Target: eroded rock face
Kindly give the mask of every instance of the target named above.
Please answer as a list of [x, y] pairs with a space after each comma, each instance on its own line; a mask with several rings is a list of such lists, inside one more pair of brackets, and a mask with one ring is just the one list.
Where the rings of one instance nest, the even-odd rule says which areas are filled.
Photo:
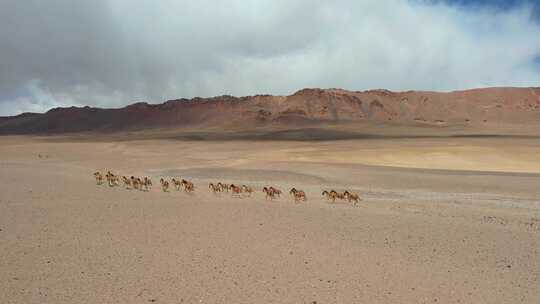
[[115, 131], [152, 128], [213, 126], [224, 127], [235, 125], [246, 127], [257, 126], [263, 124], [290, 124], [306, 122], [344, 121], [387, 122], [415, 125], [422, 124], [443, 125], [484, 123], [527, 124], [540, 124], [540, 88], [488, 88], [446, 93], [409, 91], [405, 92], [393, 92], [386, 90], [375, 90], [355, 92], [338, 89], [302, 89], [289, 96], [260, 95], [243, 97], [225, 96], [171, 100], [161, 104], [136, 103], [123, 108], [108, 109], [81, 107], [56, 108], [42, 114], [26, 113], [11, 117], [0, 117], [0, 134], [58, 133], [88, 131]]

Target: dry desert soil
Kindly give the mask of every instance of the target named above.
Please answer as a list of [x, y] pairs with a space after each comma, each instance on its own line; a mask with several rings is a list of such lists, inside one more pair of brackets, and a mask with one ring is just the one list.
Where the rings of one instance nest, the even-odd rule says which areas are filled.
[[[0, 136], [0, 303], [418, 303], [540, 303], [540, 140], [523, 137], [382, 138], [306, 141], [284, 140], [247, 140], [131, 139], [122, 141], [94, 138]], [[97, 170], [127, 175], [150, 176], [155, 186], [148, 192], [96, 184], [91, 174]], [[251, 197], [236, 198], [227, 193], [215, 195], [208, 190], [208, 183], [218, 181], [251, 185], [257, 190]], [[288, 194], [274, 201], [266, 200], [260, 189], [266, 185], [277, 186], [286, 192], [293, 186], [305, 190], [309, 200], [304, 203], [294, 203]], [[158, 187], [160, 177], [178, 177], [193, 180], [197, 190], [191, 195], [172, 190], [164, 194]], [[329, 203], [320, 195], [324, 189], [348, 190], [358, 192], [362, 200], [357, 206], [344, 202]]]

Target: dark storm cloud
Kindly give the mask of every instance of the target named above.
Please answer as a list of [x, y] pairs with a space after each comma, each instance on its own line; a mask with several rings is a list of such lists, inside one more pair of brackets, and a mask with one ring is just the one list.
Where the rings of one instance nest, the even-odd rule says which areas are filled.
[[6, 1], [0, 2], [0, 19], [2, 23], [0, 30], [2, 42], [0, 83], [2, 90], [7, 90], [32, 79], [42, 79], [47, 81], [47, 85], [55, 89], [92, 80], [96, 78], [110, 81], [115, 79], [114, 70], [106, 68], [121, 59], [124, 51], [117, 40], [119, 36], [115, 31], [115, 25], [104, 1], [83, 1], [77, 2], [66, 0], [54, 0], [52, 1]]
[[0, 6], [0, 114], [15, 114], [24, 111], [42, 111], [54, 106], [86, 104], [104, 106], [118, 106], [141, 100], [157, 102], [170, 98], [227, 94], [241, 95], [261, 93], [286, 94], [303, 87], [342, 87], [352, 89], [366, 89], [370, 88], [443, 90], [496, 85], [539, 85], [540, 74], [534, 62], [540, 53], [540, 31], [537, 23], [531, 22], [532, 7], [522, 4], [496, 11], [479, 7], [469, 10], [449, 4], [420, 1], [307, 1], [264, 0], [220, 1], [71, 0], [27, 1], [3, 0]]

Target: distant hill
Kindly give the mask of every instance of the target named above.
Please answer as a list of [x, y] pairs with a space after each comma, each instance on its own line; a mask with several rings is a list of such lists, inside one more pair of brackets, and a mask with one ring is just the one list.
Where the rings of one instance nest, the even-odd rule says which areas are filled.
[[392, 92], [387, 90], [349, 91], [338, 89], [303, 89], [289, 96], [278, 96], [262, 95], [242, 97], [224, 96], [215, 97], [172, 100], [159, 104], [136, 103], [122, 108], [110, 109], [83, 107], [54, 108], [43, 114], [27, 113], [10, 117], [0, 117], [0, 134], [49, 134], [87, 132], [107, 132], [140, 130], [160, 128], [201, 128], [216, 127], [224, 129], [247, 129], [260, 126], [315, 126], [330, 122], [344, 122], [383, 123], [413, 126], [431, 126], [435, 127], [460, 125], [464, 127], [489, 123], [524, 125], [540, 125], [540, 88], [486, 88], [445, 93], [416, 91]]

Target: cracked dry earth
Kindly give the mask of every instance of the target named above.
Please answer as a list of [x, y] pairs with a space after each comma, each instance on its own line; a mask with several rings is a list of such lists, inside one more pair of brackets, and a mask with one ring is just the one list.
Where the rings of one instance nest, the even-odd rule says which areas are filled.
[[[2, 137], [0, 143], [0, 299], [4, 303], [540, 303], [540, 168], [536, 158], [540, 147], [522, 139], [446, 139], [311, 142], [185, 141], [149, 140], [116, 142], [23, 137]], [[108, 170], [125, 175], [148, 175], [154, 180], [154, 188], [147, 192], [95, 184], [91, 172]], [[208, 191], [208, 183], [219, 181], [252, 185], [257, 191], [250, 197], [235, 198], [226, 193], [215, 195]], [[292, 186], [306, 190], [308, 202], [295, 204], [287, 194], [275, 201], [267, 201], [259, 189], [266, 185], [276, 185], [286, 192]], [[163, 193], [157, 186], [159, 177], [187, 177], [195, 182], [196, 194], [190, 195], [173, 190]], [[356, 206], [341, 202], [330, 204], [320, 196], [321, 191], [332, 188], [340, 191], [351, 189], [360, 194], [362, 201]]]

